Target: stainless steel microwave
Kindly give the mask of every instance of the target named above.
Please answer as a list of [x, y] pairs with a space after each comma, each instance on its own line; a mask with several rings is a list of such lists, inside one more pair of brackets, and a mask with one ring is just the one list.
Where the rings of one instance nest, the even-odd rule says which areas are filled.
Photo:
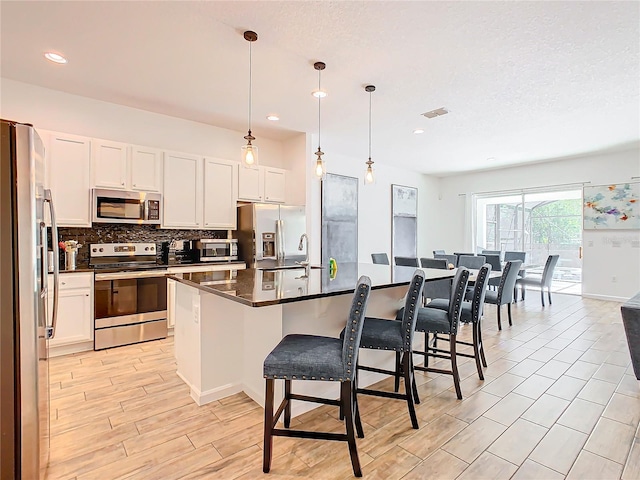
[[193, 242], [195, 250], [195, 258], [197, 262], [221, 262], [238, 261], [238, 250], [237, 239], [201, 239]]
[[116, 223], [139, 224], [160, 225], [162, 216], [162, 195], [158, 193], [101, 189], [92, 189], [92, 222], [99, 223]]

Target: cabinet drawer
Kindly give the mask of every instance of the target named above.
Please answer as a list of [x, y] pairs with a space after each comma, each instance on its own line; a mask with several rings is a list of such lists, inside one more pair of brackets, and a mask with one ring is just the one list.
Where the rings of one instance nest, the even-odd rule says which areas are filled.
[[[60, 290], [65, 290], [81, 288], [93, 288], [93, 273], [86, 272], [88, 273], [68, 273], [60, 274], [59, 279], [59, 284]], [[50, 291], [52, 287], [53, 275], [49, 275]]]

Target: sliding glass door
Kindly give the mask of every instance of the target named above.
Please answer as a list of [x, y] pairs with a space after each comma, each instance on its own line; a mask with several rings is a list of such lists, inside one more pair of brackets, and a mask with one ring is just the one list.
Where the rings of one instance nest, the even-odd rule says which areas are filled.
[[527, 270], [532, 273], [541, 273], [548, 255], [555, 254], [561, 255], [554, 276], [554, 289], [579, 294], [581, 289], [582, 201], [582, 191], [578, 189], [562, 190], [508, 192], [476, 197], [476, 234], [475, 241], [477, 250], [525, 251], [527, 255], [526, 264], [538, 267]]

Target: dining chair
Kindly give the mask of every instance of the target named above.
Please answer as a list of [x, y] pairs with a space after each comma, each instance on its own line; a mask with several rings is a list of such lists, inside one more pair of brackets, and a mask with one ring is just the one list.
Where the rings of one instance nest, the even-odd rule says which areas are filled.
[[455, 255], [459, 257], [464, 255], [465, 256], [472, 256], [476, 255], [474, 253], [464, 252], [454, 252], [454, 256]]
[[483, 266], [486, 260], [484, 256], [478, 256], [460, 255], [458, 259], [458, 267], [465, 267], [470, 269], [477, 270]]
[[[512, 326], [511, 304], [514, 299], [515, 284], [517, 279], [519, 269], [522, 264], [520, 260], [508, 261], [503, 268], [497, 291], [486, 291], [485, 303], [493, 304], [497, 306], [497, 316], [498, 330], [502, 330], [501, 321], [501, 306], [507, 304], [509, 326]], [[472, 293], [467, 294], [467, 300], [470, 300]]]
[[[451, 279], [445, 279], [443, 280], [438, 280], [426, 282], [424, 287], [423, 294], [424, 299], [448, 298], [451, 286]], [[448, 263], [446, 259], [436, 258], [421, 258], [421, 268], [448, 269]]]
[[437, 254], [444, 254], [446, 253], [445, 250], [433, 250], [434, 257]]
[[409, 257], [402, 257], [396, 256], [395, 258], [394, 256], [395, 264], [396, 266], [400, 266], [419, 267], [418, 260], [417, 258]]
[[[280, 436], [323, 440], [346, 441], [348, 445], [354, 474], [357, 478], [362, 476], [354, 433], [354, 422], [360, 436], [362, 428], [356, 403], [356, 369], [366, 309], [371, 289], [371, 280], [365, 276], [361, 276], [356, 286], [345, 329], [348, 333], [343, 339], [314, 335], [292, 334], [286, 335], [264, 360], [263, 373], [266, 384], [265, 390], [263, 468], [264, 473], [270, 472], [273, 448], [273, 436]], [[346, 433], [333, 433], [290, 429], [292, 400], [311, 402], [339, 406], [341, 414], [345, 422]], [[331, 381], [340, 382], [340, 400], [307, 396], [291, 393], [292, 380], [303, 381]], [[284, 397], [274, 416], [274, 383], [277, 378], [285, 381]], [[277, 422], [284, 412], [284, 428], [276, 428]]]
[[439, 259], [443, 259], [447, 260], [447, 263], [453, 265], [454, 269], [457, 265], [458, 259], [458, 255], [446, 254], [436, 254], [435, 253], [434, 258]]
[[[515, 260], [521, 260], [522, 264], [525, 264], [526, 260], [526, 252], [522, 251], [505, 251], [504, 256], [504, 262]], [[518, 274], [518, 278], [524, 278], [526, 275], [526, 270], [520, 269]], [[514, 285], [514, 294], [513, 292], [514, 299], [517, 303], [517, 296]], [[495, 279], [490, 280], [490, 285], [494, 285]]]
[[[473, 355], [466, 353], [457, 352], [458, 355], [469, 358], [474, 358], [476, 363], [479, 379], [484, 381], [484, 376], [482, 367], [487, 367], [482, 339], [481, 326], [481, 321], [483, 314], [484, 303], [487, 290], [489, 276], [492, 270], [491, 264], [484, 264], [477, 273], [473, 288], [473, 293], [471, 301], [463, 301], [460, 319], [460, 323], [470, 323], [472, 326], [472, 343], [455, 339], [457, 344], [473, 347]], [[449, 299], [439, 298], [430, 302], [425, 306], [428, 308], [435, 308], [446, 311], [449, 307]], [[439, 338], [436, 333], [433, 340], [434, 346]]]
[[518, 278], [515, 285], [521, 289], [521, 298], [524, 302], [525, 296], [526, 286], [535, 286], [540, 288], [541, 296], [541, 302], [543, 307], [545, 306], [544, 297], [544, 288], [546, 287], [548, 291], [548, 296], [549, 304], [552, 305], [551, 292], [551, 285], [554, 271], [559, 259], [559, 255], [549, 255], [546, 261], [544, 269], [541, 277], [533, 277], [529, 276], [524, 278]]
[[449, 269], [448, 267], [446, 259], [436, 258], [420, 257], [420, 264], [421, 268]]
[[502, 255], [502, 254], [501, 250], [488, 250], [482, 249], [480, 253], [482, 255], [498, 255], [499, 258], [499, 260]]
[[[354, 403], [356, 408], [356, 427], [361, 438], [364, 434], [359, 418], [357, 395], [363, 394], [396, 399], [406, 400], [413, 429], [419, 428], [413, 398], [419, 403], [415, 382], [412, 355], [412, 343], [414, 335], [418, 308], [421, 306], [422, 292], [425, 281], [425, 274], [420, 270], [416, 270], [408, 289], [401, 321], [369, 317], [365, 318], [360, 345], [360, 349], [368, 349], [394, 351], [396, 355], [396, 366], [394, 371], [366, 366], [357, 361], [357, 370], [367, 371], [394, 376], [396, 388], [394, 392], [383, 391], [371, 389], [357, 388], [358, 373], [356, 373], [356, 399]], [[405, 394], [398, 393], [399, 379], [404, 377]], [[341, 332], [341, 338], [345, 336], [347, 329]]]
[[373, 264], [376, 264], [389, 265], [389, 259], [386, 253], [372, 253], [371, 255]]

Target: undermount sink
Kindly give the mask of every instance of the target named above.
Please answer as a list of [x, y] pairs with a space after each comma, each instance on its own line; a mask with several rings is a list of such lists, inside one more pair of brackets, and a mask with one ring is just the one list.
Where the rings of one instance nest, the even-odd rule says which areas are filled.
[[[255, 269], [259, 270], [266, 271], [280, 270], [297, 269], [302, 269], [306, 266], [298, 264], [294, 264], [296, 265], [287, 265], [262, 267], [258, 267]], [[323, 266], [319, 265], [309, 265], [310, 270], [311, 269], [320, 269], [324, 268]]]

